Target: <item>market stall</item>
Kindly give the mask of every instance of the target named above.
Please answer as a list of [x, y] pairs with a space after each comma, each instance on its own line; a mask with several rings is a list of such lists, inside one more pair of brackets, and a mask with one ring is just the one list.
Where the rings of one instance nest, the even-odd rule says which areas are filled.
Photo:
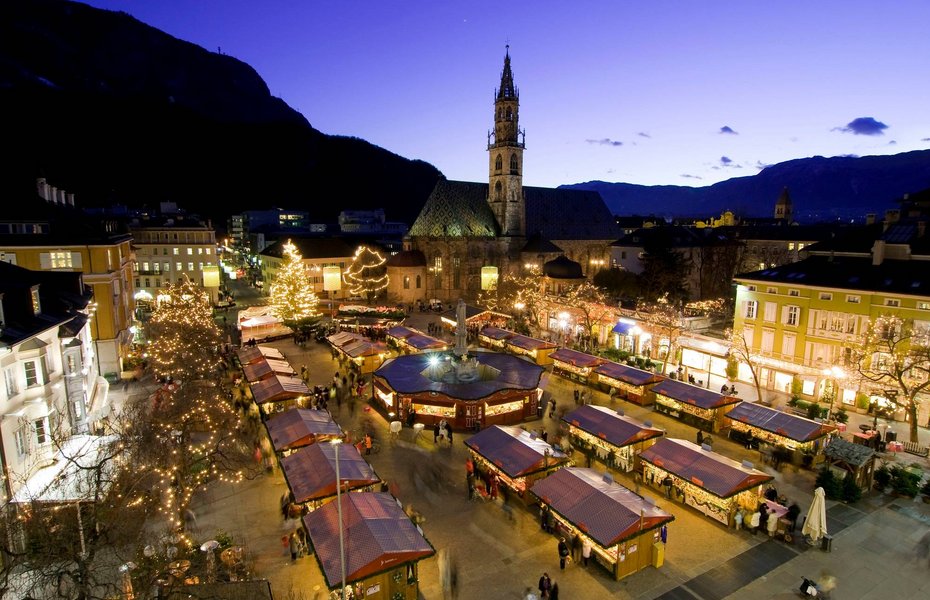
[[753, 468], [752, 464], [745, 461], [740, 463], [711, 451], [708, 446], [699, 446], [686, 440], [663, 438], [639, 455], [643, 470], [643, 482], [662, 491], [670, 498], [683, 503], [728, 526], [733, 525], [733, 517], [739, 508], [754, 511], [762, 500], [763, 486], [775, 478]]
[[664, 430], [652, 426], [650, 421], [643, 422], [603, 406], [583, 405], [566, 414], [562, 419], [568, 426], [573, 447], [592, 453], [600, 460], [609, 466], [627, 471], [633, 471], [636, 457], [644, 450], [652, 445], [665, 434]]
[[538, 365], [546, 365], [554, 363], [551, 356], [558, 348], [556, 344], [542, 340], [522, 335], [513, 335], [505, 341], [505, 349], [514, 354], [528, 356]]
[[398, 350], [406, 354], [414, 353], [433, 352], [442, 352], [448, 350], [449, 346], [446, 342], [437, 338], [424, 334], [418, 330], [402, 326], [391, 327], [387, 331], [387, 340], [395, 344]]
[[465, 443], [474, 461], [476, 477], [488, 482], [495, 476], [499, 486], [505, 486], [526, 502], [531, 499], [524, 494], [538, 481], [551, 473], [571, 464], [569, 458], [534, 434], [516, 426], [494, 426], [483, 430], [467, 439]]
[[652, 391], [655, 395], [655, 409], [659, 412], [667, 414], [697, 428], [711, 432], [717, 432], [724, 424], [724, 416], [740, 401], [737, 397], [722, 394], [683, 382], [670, 379], [664, 379], [652, 387]]
[[247, 307], [239, 312], [237, 318], [237, 326], [240, 330], [243, 343], [253, 340], [269, 340], [287, 336], [292, 334], [292, 330], [284, 325], [281, 320], [273, 315], [271, 306], [263, 305]]
[[327, 340], [338, 353], [342, 359], [351, 362], [361, 374], [371, 373], [381, 366], [384, 360], [389, 354], [388, 346], [381, 342], [376, 342], [362, 335], [356, 333], [343, 331], [327, 337]]
[[840, 479], [844, 478], [847, 472], [852, 473], [856, 483], [862, 490], [870, 490], [873, 484], [874, 466], [876, 455], [875, 451], [870, 447], [849, 442], [839, 437], [832, 437], [825, 446], [823, 452], [827, 463], [831, 469], [835, 470]]
[[276, 375], [289, 376], [293, 377], [297, 375], [296, 371], [284, 360], [269, 359], [263, 358], [242, 367], [244, 377], [246, 382], [253, 383]]
[[[433, 555], [435, 551], [421, 531], [404, 512], [398, 502], [389, 493], [372, 492], [343, 494], [339, 503], [343, 511], [340, 517], [336, 502], [330, 502], [302, 519], [315, 555], [329, 590], [341, 589], [343, 556], [345, 579], [350, 589], [347, 597], [353, 600], [416, 600], [419, 594], [417, 562]], [[340, 547], [357, 549], [351, 552], [341, 552]]]
[[651, 502], [613, 481], [611, 477], [586, 468], [569, 467], [560, 470], [540, 481], [533, 487], [532, 494], [549, 507], [563, 536], [569, 541], [577, 535], [591, 543], [593, 559], [606, 568], [619, 580], [649, 566], [661, 567], [664, 561], [665, 549], [665, 537], [663, 529], [675, 519], [672, 515], [658, 508]]
[[652, 385], [661, 381], [663, 377], [654, 373], [614, 362], [606, 361], [594, 367], [597, 382], [602, 391], [608, 392], [615, 389], [616, 396], [640, 405], [650, 405], [654, 403], [655, 397], [651, 390]]
[[301, 447], [342, 437], [344, 432], [327, 411], [298, 408], [294, 408], [275, 415], [264, 423], [276, 453], [289, 453]]
[[553, 362], [553, 372], [569, 379], [577, 381], [588, 385], [594, 381], [593, 372], [595, 367], [607, 361], [599, 357], [565, 348], [560, 348], [549, 355]]
[[[280, 459], [283, 473], [294, 498], [294, 502], [314, 510], [336, 497], [336, 448], [331, 444], [324, 443], [306, 446]], [[380, 479], [355, 447], [350, 444], [344, 444], [338, 449], [339, 473], [343, 493], [352, 491], [361, 492], [373, 491], [375, 485], [380, 484]]]
[[284, 355], [278, 350], [270, 346], [260, 345], [254, 346], [245, 346], [236, 350], [237, 356], [241, 365], [248, 365], [266, 358], [278, 360], [286, 360]]
[[836, 427], [758, 404], [743, 401], [727, 413], [725, 418], [730, 428], [729, 436], [744, 444], [756, 442], [784, 448], [791, 451], [795, 451], [816, 457], [821, 455], [824, 446], [830, 438], [838, 433]]
[[[470, 329], [491, 326], [502, 327], [512, 318], [511, 315], [471, 305], [465, 305], [465, 321], [466, 327]], [[441, 315], [441, 323], [451, 330], [454, 330], [457, 324], [457, 309], [445, 310]]]
[[266, 415], [273, 411], [278, 412], [287, 408], [297, 400], [310, 394], [310, 390], [302, 380], [296, 377], [280, 376], [275, 375], [266, 379], [250, 384], [251, 393], [253, 398]]
[[507, 340], [518, 334], [508, 330], [490, 326], [484, 328], [479, 332], [478, 339], [479, 345], [485, 347], [499, 350], [504, 349]]

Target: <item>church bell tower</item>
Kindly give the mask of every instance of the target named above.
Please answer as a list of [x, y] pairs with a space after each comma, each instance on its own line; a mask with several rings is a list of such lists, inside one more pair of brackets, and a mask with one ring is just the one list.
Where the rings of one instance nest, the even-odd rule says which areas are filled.
[[519, 93], [514, 84], [509, 55], [509, 46], [507, 46], [501, 78], [500, 87], [495, 91], [494, 110], [494, 131], [488, 133], [489, 171], [489, 184], [488, 201], [501, 228], [502, 235], [509, 237], [525, 237], [525, 202], [522, 184], [523, 154], [525, 147], [525, 134], [518, 126], [519, 100]]

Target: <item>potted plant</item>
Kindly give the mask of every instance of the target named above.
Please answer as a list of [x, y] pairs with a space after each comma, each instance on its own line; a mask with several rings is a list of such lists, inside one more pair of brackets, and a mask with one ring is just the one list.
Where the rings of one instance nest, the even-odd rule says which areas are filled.
[[845, 424], [848, 422], [849, 416], [845, 407], [840, 407], [840, 409], [835, 413], [834, 418], [838, 424], [839, 423]]
[[877, 490], [882, 491], [887, 487], [891, 480], [891, 473], [887, 466], [883, 465], [874, 471], [874, 485]]
[[862, 392], [857, 392], [855, 400], [856, 412], [859, 414], [866, 414], [869, 408], [870, 404], [868, 395]]

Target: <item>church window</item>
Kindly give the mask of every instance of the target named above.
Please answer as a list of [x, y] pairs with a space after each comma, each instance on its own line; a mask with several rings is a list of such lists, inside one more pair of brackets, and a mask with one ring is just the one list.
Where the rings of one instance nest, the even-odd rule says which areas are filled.
[[406, 289], [410, 289], [410, 277], [405, 275], [403, 279], [403, 288]]
[[503, 200], [503, 194], [502, 185], [500, 181], [495, 183], [495, 201], [499, 202]]
[[518, 174], [518, 162], [516, 154], [512, 154], [510, 158], [510, 170], [511, 174]]
[[495, 164], [495, 168], [498, 172], [502, 170], [502, 166], [503, 162], [502, 157], [499, 153], [496, 158]]
[[506, 113], [506, 120], [511, 121], [513, 120], [513, 112], [512, 108], [508, 107]]
[[459, 257], [452, 257], [453, 281], [452, 287], [455, 289], [459, 289], [461, 286], [461, 265]]
[[416, 275], [416, 279], [415, 284], [417, 289], [420, 289], [421, 287], [421, 275], [417, 274], [419, 275]]

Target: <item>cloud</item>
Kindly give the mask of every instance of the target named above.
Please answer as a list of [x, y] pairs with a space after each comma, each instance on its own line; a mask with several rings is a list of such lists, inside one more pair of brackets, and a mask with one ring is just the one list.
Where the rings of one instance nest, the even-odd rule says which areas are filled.
[[757, 160], [755, 167], [761, 170], [765, 170], [764, 169], [772, 166], [772, 164], [764, 163], [760, 161]]
[[643, 132], [639, 132], [638, 131], [637, 136], [651, 139], [652, 136], [647, 133]]
[[836, 127], [832, 130], [847, 133], [852, 133], [856, 135], [868, 135], [872, 136], [883, 135], [885, 129], [890, 127], [886, 124], [877, 120], [872, 117], [860, 117], [851, 121], [844, 127]]
[[930, 142], [930, 137], [926, 138], [922, 138], [920, 141], [926, 142]]
[[733, 129], [729, 126], [725, 126], [721, 127], [718, 133], [721, 134], [738, 135], [738, 132]]
[[700, 176], [689, 174], [680, 174], [681, 179], [682, 178], [691, 179], [697, 179], [699, 180], [704, 179]]
[[725, 166], [729, 166], [733, 161], [729, 157], [725, 156], [721, 156], [720, 161], [721, 165]]
[[606, 145], [611, 146], [618, 147], [623, 145], [622, 141], [613, 140], [609, 138], [603, 138], [598, 140], [592, 139], [586, 139], [585, 141], [590, 144]]
[[897, 145], [897, 144], [896, 140], [892, 140], [888, 142], [888, 145]]

